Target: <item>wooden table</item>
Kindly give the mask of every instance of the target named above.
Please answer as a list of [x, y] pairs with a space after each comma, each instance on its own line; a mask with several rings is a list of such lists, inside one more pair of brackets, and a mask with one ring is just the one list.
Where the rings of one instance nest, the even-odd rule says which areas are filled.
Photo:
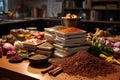
[[32, 67], [29, 65], [29, 61], [27, 60], [22, 61], [24, 62], [18, 63], [12, 63], [8, 62], [8, 59], [6, 59], [6, 56], [2, 56], [4, 57], [0, 58], [0, 76], [3, 76], [11, 79], [12, 80], [80, 80], [74, 77], [71, 77], [68, 75], [64, 73], [62, 73], [54, 77], [55, 76], [51, 76], [47, 73], [45, 74], [41, 74], [41, 70], [46, 69], [44, 68], [40, 69], [42, 68], [36, 68]]
[[[46, 68], [38, 68], [32, 67], [29, 65], [29, 61], [27, 60], [22, 61], [24, 62], [18, 63], [12, 63], [8, 62], [8, 59], [6, 59], [6, 56], [2, 56], [4, 57], [0, 58], [0, 76], [3, 76], [9, 78], [11, 80], [120, 80], [120, 72], [110, 75], [109, 75], [105, 77], [97, 76], [99, 77], [92, 78], [92, 79], [80, 76], [80, 77], [71, 76], [64, 73], [62, 73], [56, 76], [51, 76], [47, 73], [45, 74], [41, 74], [41, 70], [43, 70]], [[120, 67], [119, 65], [118, 67]]]

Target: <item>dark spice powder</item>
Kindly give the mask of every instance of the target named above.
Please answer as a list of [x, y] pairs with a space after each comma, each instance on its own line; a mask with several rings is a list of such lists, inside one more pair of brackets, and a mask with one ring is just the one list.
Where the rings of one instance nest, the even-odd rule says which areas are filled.
[[68, 74], [71, 75], [80, 75], [85, 77], [89, 77], [93, 78], [91, 77], [102, 76], [107, 76], [105, 75], [110, 74], [116, 72], [117, 70], [112, 64], [108, 63], [107, 63], [103, 60], [100, 59], [89, 53], [85, 51], [79, 51], [79, 52], [72, 56], [65, 58], [64, 58], [53, 63], [54, 67], [55, 66], [59, 64], [61, 64], [61, 65], [63, 68], [63, 72]]

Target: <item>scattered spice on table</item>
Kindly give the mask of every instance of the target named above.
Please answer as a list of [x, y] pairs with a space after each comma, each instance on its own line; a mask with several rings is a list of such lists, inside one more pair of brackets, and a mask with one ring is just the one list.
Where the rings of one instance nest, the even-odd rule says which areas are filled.
[[97, 57], [96, 57], [93, 55], [85, 51], [79, 51], [79, 52], [72, 56], [64, 58], [53, 63], [54, 67], [55, 66], [59, 64], [61, 64], [61, 65], [63, 68], [63, 72], [68, 74], [71, 75], [78, 75], [86, 77], [90, 77], [93, 78], [91, 77], [101, 76], [105, 76], [109, 74], [111, 74], [117, 71], [117, 70], [114, 66], [113, 64], [105, 62], [105, 61], [100, 59]]

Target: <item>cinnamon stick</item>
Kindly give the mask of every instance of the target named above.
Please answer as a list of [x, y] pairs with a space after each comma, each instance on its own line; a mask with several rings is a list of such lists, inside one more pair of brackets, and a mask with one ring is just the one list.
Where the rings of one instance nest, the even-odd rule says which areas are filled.
[[63, 68], [61, 67], [55, 71], [50, 74], [54, 76], [55, 76], [62, 72]]
[[58, 66], [52, 70], [48, 72], [48, 74], [52, 75], [52, 73], [56, 71], [62, 67]]
[[51, 66], [50, 66], [44, 70], [40, 72], [42, 73], [44, 73], [42, 74], [46, 73], [54, 68], [52, 64]]

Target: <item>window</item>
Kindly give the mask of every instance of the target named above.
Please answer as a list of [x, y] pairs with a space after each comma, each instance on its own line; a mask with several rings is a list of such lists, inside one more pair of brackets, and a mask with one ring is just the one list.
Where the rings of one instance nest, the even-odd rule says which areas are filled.
[[0, 0], [0, 14], [3, 14], [4, 10], [4, 5], [3, 0]]
[[8, 0], [0, 0], [0, 14], [6, 13], [8, 10]]

